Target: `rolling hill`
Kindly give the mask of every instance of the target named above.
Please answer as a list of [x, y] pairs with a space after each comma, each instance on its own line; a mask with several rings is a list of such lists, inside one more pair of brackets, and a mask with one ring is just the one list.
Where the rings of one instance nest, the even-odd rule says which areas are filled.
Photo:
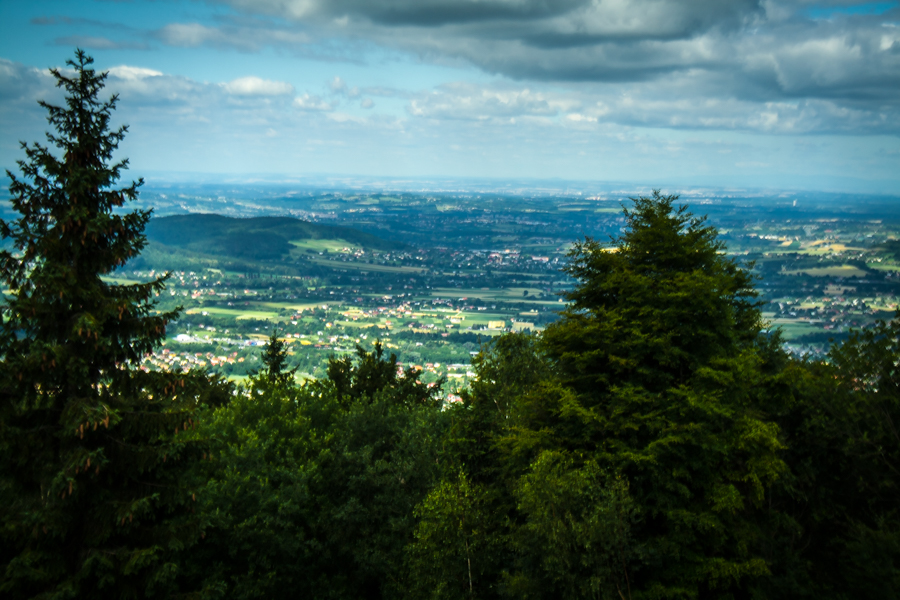
[[289, 217], [234, 218], [213, 214], [190, 214], [153, 218], [145, 229], [149, 242], [194, 253], [221, 256], [246, 260], [279, 260], [290, 254], [292, 249], [309, 246], [311, 242], [330, 243], [373, 250], [395, 250], [403, 248], [403, 244], [389, 241], [350, 228], [309, 222]]

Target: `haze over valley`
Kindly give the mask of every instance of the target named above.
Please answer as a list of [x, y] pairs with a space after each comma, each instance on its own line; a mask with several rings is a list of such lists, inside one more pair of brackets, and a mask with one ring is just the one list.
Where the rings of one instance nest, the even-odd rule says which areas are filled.
[[[352, 354], [357, 344], [370, 348], [379, 339], [407, 366], [423, 370], [426, 382], [449, 377], [448, 394], [465, 385], [473, 374], [469, 362], [484, 342], [507, 331], [539, 331], [555, 320], [574, 281], [561, 271], [573, 242], [590, 235], [604, 242], [621, 235], [628, 199], [648, 191], [574, 182], [529, 193], [501, 181], [469, 191], [447, 191], [459, 182], [425, 182], [436, 191], [377, 191], [359, 181], [351, 188], [343, 180], [327, 188], [293, 183], [147, 185], [137, 206], [154, 207], [156, 216], [146, 229], [150, 243], [139, 258], [119, 271], [121, 281], [141, 281], [172, 271], [162, 307], [184, 306], [187, 312], [170, 326], [166, 346], [144, 362], [148, 368], [175, 369], [199, 366], [240, 379], [259, 367], [259, 349], [275, 327], [289, 342], [291, 359], [303, 377], [322, 377], [328, 356]], [[696, 215], [708, 215], [730, 255], [753, 267], [765, 317], [783, 334], [786, 349], [797, 355], [823, 356], [833, 340], [845, 340], [850, 331], [893, 316], [900, 294], [900, 221], [895, 197], [828, 193], [693, 189], [680, 197]]]

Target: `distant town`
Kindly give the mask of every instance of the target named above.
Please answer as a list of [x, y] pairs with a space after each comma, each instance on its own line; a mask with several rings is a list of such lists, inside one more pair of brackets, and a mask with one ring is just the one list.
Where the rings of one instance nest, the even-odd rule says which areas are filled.
[[[146, 369], [183, 369], [199, 366], [239, 380], [258, 369], [260, 349], [274, 329], [288, 344], [299, 378], [321, 377], [327, 356], [354, 352], [357, 345], [369, 349], [377, 339], [406, 366], [422, 370], [425, 382], [445, 381], [448, 391], [465, 385], [471, 376], [470, 361], [488, 339], [507, 331], [542, 331], [566, 306], [564, 294], [575, 283], [563, 269], [572, 243], [586, 235], [608, 241], [620, 233], [630, 193], [585, 194], [581, 197], [525, 196], [450, 193], [438, 194], [314, 191], [295, 193], [278, 187], [230, 190], [192, 190], [190, 194], [148, 189], [141, 201], [158, 215], [148, 230], [150, 243], [140, 257], [117, 273], [117, 282], [144, 281], [170, 271], [166, 291], [158, 298], [160, 310], [183, 306], [183, 316], [170, 326], [166, 347], [143, 362]], [[764, 314], [772, 330], [780, 330], [785, 348], [796, 355], [825, 356], [831, 340], [844, 339], [852, 330], [892, 316], [900, 298], [900, 213], [885, 196], [718, 194], [711, 192], [685, 194], [688, 210], [717, 228], [725, 251], [755, 272]], [[215, 208], [226, 212], [214, 226], [169, 221], [207, 214]]]

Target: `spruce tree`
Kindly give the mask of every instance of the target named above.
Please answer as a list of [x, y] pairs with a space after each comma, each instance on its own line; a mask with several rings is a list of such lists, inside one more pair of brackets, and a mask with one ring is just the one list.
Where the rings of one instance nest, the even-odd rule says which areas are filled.
[[296, 368], [292, 369], [287, 369], [288, 358], [287, 344], [278, 337], [278, 332], [277, 328], [273, 328], [266, 347], [261, 358], [265, 368], [260, 375], [262, 379], [270, 383], [277, 384], [283, 384], [293, 381]]
[[189, 475], [206, 449], [188, 433], [196, 421], [198, 403], [214, 389], [204, 375], [145, 372], [137, 368], [140, 360], [164, 339], [166, 325], [178, 312], [156, 312], [154, 298], [164, 288], [164, 277], [132, 285], [115, 285], [103, 279], [141, 252], [150, 211], [117, 212], [125, 202], [136, 200], [141, 181], [115, 187], [128, 161], [110, 162], [127, 128], [110, 129], [110, 119], [118, 98], [98, 99], [107, 75], [90, 69], [92, 59], [79, 49], [70, 64], [75, 74], [50, 69], [59, 86], [66, 90], [65, 107], [42, 103], [54, 132], [46, 134], [51, 147], [21, 143], [26, 157], [18, 162], [21, 178], [8, 172], [12, 207], [20, 216], [13, 222], [0, 221], [0, 233], [14, 248], [0, 251], [0, 276], [8, 289], [0, 332], [0, 504], [0, 595], [11, 598], [149, 597], [171, 594], [178, 571], [173, 556], [200, 537], [202, 525], [192, 513], [197, 484]]

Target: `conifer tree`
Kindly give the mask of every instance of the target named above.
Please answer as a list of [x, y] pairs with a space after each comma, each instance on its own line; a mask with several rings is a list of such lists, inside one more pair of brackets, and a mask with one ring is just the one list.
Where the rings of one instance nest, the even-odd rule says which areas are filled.
[[102, 279], [140, 253], [145, 241], [143, 233], [150, 211], [116, 212], [126, 201], [136, 200], [141, 180], [121, 188], [115, 186], [128, 161], [110, 162], [127, 128], [109, 129], [117, 98], [98, 99], [107, 75], [90, 69], [92, 59], [79, 49], [71, 65], [74, 75], [51, 68], [58, 86], [66, 90], [65, 107], [43, 103], [54, 132], [46, 135], [52, 148], [21, 143], [26, 157], [18, 162], [21, 179], [8, 171], [12, 208], [21, 215], [14, 222], [0, 222], [0, 233], [15, 249], [0, 252], [0, 277], [9, 291], [0, 328], [0, 499], [0, 594], [7, 598], [146, 597], [171, 594], [178, 569], [172, 556], [201, 536], [201, 525], [191, 513], [196, 486], [189, 474], [206, 449], [186, 433], [196, 421], [198, 403], [216, 389], [203, 375], [150, 373], [137, 369], [138, 362], [164, 339], [166, 325], [178, 312], [155, 312], [153, 298], [163, 289], [165, 277], [134, 285], [114, 285]]
[[[778, 425], [765, 417], [764, 406], [777, 401], [778, 388], [763, 367], [763, 323], [753, 286], [753, 275], [725, 253], [715, 229], [676, 204], [677, 196], [654, 195], [636, 199], [634, 209], [624, 211], [628, 228], [611, 249], [590, 238], [574, 246], [567, 271], [579, 281], [566, 296], [572, 303], [543, 334], [543, 348], [553, 363], [558, 382], [574, 395], [547, 398], [541, 406], [547, 417], [527, 402], [517, 424], [523, 430], [539, 432], [552, 425], [558, 435], [550, 449], [583, 452], [603, 468], [626, 478], [637, 512], [634, 538], [643, 549], [636, 568], [637, 589], [651, 597], [709, 597], [743, 593], [770, 570], [757, 548], [763, 535], [756, 514], [762, 509], [773, 484], [785, 471]], [[523, 442], [531, 442], [535, 435], [519, 435]]]
[[265, 366], [265, 370], [261, 374], [262, 378], [271, 383], [286, 383], [292, 381], [295, 373], [297, 369], [287, 369], [288, 358], [287, 345], [278, 336], [277, 328], [274, 327], [265, 350], [262, 356], [262, 361]]

